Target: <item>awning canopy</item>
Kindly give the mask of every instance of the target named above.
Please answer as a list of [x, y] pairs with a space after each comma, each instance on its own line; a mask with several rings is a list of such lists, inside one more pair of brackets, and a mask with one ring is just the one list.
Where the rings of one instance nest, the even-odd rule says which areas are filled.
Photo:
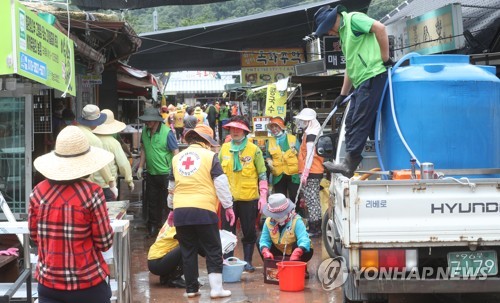
[[193, 5], [204, 4], [229, 1], [227, 0], [72, 0], [71, 4], [76, 6], [83, 10], [111, 9], [113, 10], [124, 9], [136, 9], [154, 7], [172, 5]]
[[366, 12], [371, 0], [346, 1], [335, 1], [331, 0], [305, 4], [284, 9], [270, 11], [244, 17], [192, 26], [142, 34], [142, 45], [138, 52], [131, 57], [130, 64], [153, 73], [168, 71], [195, 70], [209, 70], [214, 71], [237, 70], [241, 68], [240, 60], [241, 50], [260, 48], [304, 48], [305, 44], [302, 39], [313, 32], [313, 17], [318, 8], [328, 4], [333, 5], [342, 4], [352, 11]]
[[153, 75], [145, 71], [139, 70], [135, 68], [121, 64], [117, 64], [117, 84], [119, 95], [147, 96], [151, 92], [147, 90], [155, 86], [160, 92], [163, 86], [159, 80]]
[[174, 95], [178, 93], [195, 93], [193, 94], [202, 93], [221, 93], [225, 91], [225, 85], [234, 83], [234, 79], [191, 79], [187, 80], [175, 79], [170, 79], [166, 85], [164, 93], [167, 95]]

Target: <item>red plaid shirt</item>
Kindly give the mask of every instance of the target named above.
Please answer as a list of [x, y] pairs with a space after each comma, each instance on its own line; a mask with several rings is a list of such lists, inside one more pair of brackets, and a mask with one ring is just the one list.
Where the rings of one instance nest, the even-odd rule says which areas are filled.
[[100, 251], [107, 251], [112, 245], [114, 233], [110, 224], [103, 191], [97, 184], [83, 180], [68, 184], [53, 183], [46, 180], [39, 183], [33, 190], [30, 196], [29, 219], [30, 236], [38, 247], [38, 260], [35, 277], [43, 285], [50, 288], [62, 290], [72, 290], [85, 289], [101, 283], [109, 275], [109, 270]]

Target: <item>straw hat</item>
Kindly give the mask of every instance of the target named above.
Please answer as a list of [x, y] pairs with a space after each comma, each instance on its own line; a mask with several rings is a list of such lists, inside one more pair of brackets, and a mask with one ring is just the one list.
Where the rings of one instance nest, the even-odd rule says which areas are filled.
[[106, 114], [107, 118], [105, 122], [97, 127], [93, 130], [93, 133], [103, 135], [108, 135], [118, 133], [125, 129], [126, 128], [126, 124], [122, 122], [118, 121], [114, 119], [114, 115], [112, 111], [108, 109], [105, 109], [101, 111], [101, 113]]
[[202, 112], [202, 111], [201, 107], [197, 106], [195, 109], [194, 113], [197, 114], [203, 113]]
[[267, 205], [263, 210], [263, 214], [274, 219], [278, 219], [283, 217], [295, 209], [295, 204], [283, 194], [279, 193], [277, 194], [273, 194], [269, 196]]
[[87, 104], [82, 110], [81, 118], [80, 116], [77, 120], [79, 124], [90, 127], [94, 127], [103, 124], [106, 119], [107, 118], [105, 114], [101, 113], [99, 107], [95, 105], [91, 104]]
[[162, 116], [160, 114], [157, 109], [151, 107], [144, 109], [144, 114], [141, 116], [139, 116], [139, 119], [143, 121], [154, 121], [163, 122], [164, 120]]
[[191, 134], [196, 133], [211, 145], [214, 146], [219, 146], [219, 145], [213, 138], [213, 130], [208, 126], [204, 124], [197, 124], [194, 129], [191, 129], [186, 132], [185, 137], [186, 138]]
[[47, 178], [60, 181], [77, 179], [91, 174], [99, 170], [112, 161], [115, 158], [113, 154], [100, 148], [90, 146], [89, 142], [82, 131], [76, 126], [69, 125], [63, 128], [57, 137], [56, 141], [55, 150], [39, 157], [34, 160], [34, 165], [37, 170]]
[[272, 124], [276, 125], [282, 129], [282, 130], [286, 130], [286, 127], [282, 118], [278, 116], [278, 117], [271, 118], [269, 123], [267, 125], [268, 130]]

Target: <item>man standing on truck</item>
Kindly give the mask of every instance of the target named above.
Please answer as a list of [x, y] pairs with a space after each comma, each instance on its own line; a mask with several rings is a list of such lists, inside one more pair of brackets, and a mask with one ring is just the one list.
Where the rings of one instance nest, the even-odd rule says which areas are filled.
[[324, 6], [317, 11], [314, 17], [316, 29], [315, 34], [319, 39], [326, 35], [340, 36], [341, 48], [346, 60], [346, 67], [343, 84], [340, 95], [334, 101], [333, 106], [339, 106], [347, 96], [354, 85], [354, 90], [351, 97], [349, 110], [345, 121], [346, 125], [345, 141], [346, 145], [346, 155], [344, 160], [340, 163], [324, 162], [324, 166], [331, 172], [339, 173], [351, 178], [362, 159], [361, 154], [367, 139], [373, 128], [377, 111], [387, 77], [386, 67], [393, 64], [389, 56], [389, 47], [388, 36], [384, 25], [362, 13], [356, 12], [347, 13], [345, 7], [339, 5], [332, 9], [328, 6]]

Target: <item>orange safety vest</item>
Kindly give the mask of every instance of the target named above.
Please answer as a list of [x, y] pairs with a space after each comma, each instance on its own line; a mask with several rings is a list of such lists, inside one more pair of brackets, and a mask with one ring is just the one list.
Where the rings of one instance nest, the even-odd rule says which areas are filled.
[[[299, 173], [301, 173], [304, 171], [304, 167], [306, 162], [307, 151], [306, 142], [306, 134], [303, 135], [303, 136], [298, 159]], [[324, 172], [323, 162], [323, 158], [318, 155], [314, 149], [313, 160], [310, 170], [310, 173], [321, 174]]]

